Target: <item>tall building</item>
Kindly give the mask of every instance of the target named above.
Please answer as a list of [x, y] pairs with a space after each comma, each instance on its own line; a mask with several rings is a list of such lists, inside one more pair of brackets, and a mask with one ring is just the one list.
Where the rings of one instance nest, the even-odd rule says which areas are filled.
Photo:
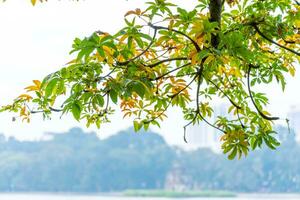
[[[190, 126], [187, 130], [187, 137], [190, 144], [194, 146], [194, 148], [210, 148], [214, 151], [216, 152], [220, 152], [221, 150], [221, 145], [220, 138], [222, 134], [221, 132], [215, 129], [204, 122], [199, 123], [201, 124], [195, 124], [194, 126]], [[227, 104], [222, 104], [220, 105], [215, 107], [214, 110], [214, 114], [211, 118], [207, 120], [213, 123], [216, 121], [218, 116], [224, 116], [228, 115], [227, 112]]]

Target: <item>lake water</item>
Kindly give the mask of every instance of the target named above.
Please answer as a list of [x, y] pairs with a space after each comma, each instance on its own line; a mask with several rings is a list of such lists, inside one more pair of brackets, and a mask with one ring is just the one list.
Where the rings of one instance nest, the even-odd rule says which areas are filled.
[[[96, 195], [76, 195], [56, 194], [0, 194], [0, 200], [138, 200], [142, 199], [147, 200], [170, 200], [170, 198], [145, 198], [137, 197], [133, 198], [125, 197], [100, 196]], [[235, 198], [181, 198], [178, 200], [282, 200], [298, 200], [300, 199], [300, 195], [239, 195], [239, 197]]]

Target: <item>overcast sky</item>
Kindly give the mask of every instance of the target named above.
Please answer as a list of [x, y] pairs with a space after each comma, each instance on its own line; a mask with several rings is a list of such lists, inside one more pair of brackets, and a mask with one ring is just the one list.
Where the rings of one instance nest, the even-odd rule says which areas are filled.
[[[51, 0], [50, 2], [38, 5], [34, 7], [30, 5], [30, 0], [7, 0], [7, 3], [0, 3], [0, 67], [1, 71], [0, 76], [0, 105], [4, 105], [11, 102], [11, 100], [23, 92], [23, 88], [31, 83], [32, 79], [41, 79], [46, 75], [58, 69], [72, 58], [68, 53], [71, 49], [72, 42], [75, 37], [81, 37], [89, 36], [93, 31], [98, 30], [114, 33], [122, 27], [124, 13], [129, 10], [137, 8], [143, 8], [145, 1], [139, 0], [88, 0], [77, 2], [73, 2], [68, 0], [62, 1]], [[79, 124], [70, 117], [64, 117], [60, 120], [58, 116], [53, 116], [52, 121], [43, 121], [39, 115], [35, 116], [30, 124], [11, 121], [13, 114], [0, 114], [0, 131], [6, 135], [13, 135], [21, 139], [34, 139], [41, 138], [44, 132], [48, 132], [65, 131], [74, 126], [79, 126], [84, 128], [84, 125]], [[270, 110], [277, 115], [284, 116], [289, 112], [292, 106], [299, 106], [299, 88], [300, 84], [299, 73], [298, 70], [295, 78], [289, 78], [286, 92], [282, 93], [279, 87], [264, 88], [270, 95]], [[180, 114], [179, 110], [172, 110], [168, 120], [162, 124], [162, 128], [159, 130], [171, 144], [182, 144], [182, 127], [185, 122], [180, 119]], [[87, 130], [93, 130], [97, 132], [100, 137], [105, 137], [119, 130], [131, 126], [131, 122], [122, 119], [122, 116], [117, 114], [112, 119], [112, 123], [104, 126], [99, 130], [91, 128]], [[195, 0], [177, 0], [171, 2], [178, 2], [185, 7], [190, 7]]]

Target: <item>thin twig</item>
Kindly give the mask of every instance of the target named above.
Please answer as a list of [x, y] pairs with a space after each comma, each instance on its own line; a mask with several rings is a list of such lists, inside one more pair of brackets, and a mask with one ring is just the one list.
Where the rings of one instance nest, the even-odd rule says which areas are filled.
[[184, 33], [180, 31], [173, 29], [171, 29], [167, 27], [160, 26], [156, 26], [150, 23], [147, 24], [152, 28], [156, 30], [166, 30], [174, 32], [181, 35], [185, 37], [189, 40], [191, 41], [195, 48], [196, 48], [197, 52], [200, 52], [201, 50], [200, 46], [198, 45], [196, 41], [191, 38], [191, 37]]
[[187, 63], [179, 67], [169, 71], [164, 74], [161, 75], [151, 80], [151, 81], [158, 80], [165, 77], [167, 75], [178, 70], [190, 65], [191, 65], [191, 63]]
[[287, 47], [276, 42], [268, 37], [263, 33], [260, 30], [257, 25], [258, 24], [252, 24], [252, 25], [258, 34], [265, 39], [270, 42], [282, 48], [295, 54], [299, 56], [300, 56], [300, 53], [294, 50]]
[[152, 68], [166, 62], [176, 61], [183, 60], [188, 60], [188, 58], [186, 57], [179, 57], [175, 58], [172, 58], [161, 60], [155, 63], [147, 65], [144, 66], [151, 68]]
[[226, 92], [222, 90], [219, 86], [212, 81], [208, 79], [208, 81], [212, 84], [230, 101], [230, 103], [238, 109], [241, 109], [241, 106], [237, 105], [226, 93]]
[[197, 109], [196, 111], [198, 115], [199, 115], [202, 120], [210, 126], [224, 133], [226, 133], [225, 131], [216, 126], [212, 124], [204, 118], [200, 111], [200, 106], [199, 108], [200, 103], [199, 96], [200, 90], [201, 80], [200, 82], [201, 77], [200, 75], [202, 75], [202, 74], [203, 67], [201, 67], [202, 70], [200, 70], [199, 79], [198, 82], [196, 96], [196, 103]]
[[259, 108], [255, 102], [252, 94], [250, 83], [250, 73], [253, 66], [253, 65], [250, 64], [248, 69], [247, 76], [247, 80], [248, 92], [251, 100], [258, 113], [262, 116], [261, 117], [267, 120], [271, 121], [281, 119], [278, 117], [270, 117], [265, 115]]
[[149, 123], [157, 119], [165, 113], [170, 105], [171, 105], [173, 99], [177, 96], [182, 92], [185, 90], [196, 80], [197, 76], [197, 74], [186, 86], [176, 93], [168, 97], [170, 97], [170, 100], [168, 104], [162, 112], [157, 116], [153, 118], [149, 121], [147, 122]]
[[155, 28], [154, 33], [154, 34], [151, 41], [145, 50], [144, 50], [138, 55], [126, 61], [122, 62], [117, 62], [117, 65], [121, 65], [122, 66], [127, 65], [131, 62], [137, 59], [146, 53], [150, 48], [153, 44], [155, 40], [157, 34], [157, 30]]
[[239, 110], [238, 108], [237, 110], [237, 116], [240, 123], [243, 129], [247, 128], [246, 127], [242, 122], [240, 117]]

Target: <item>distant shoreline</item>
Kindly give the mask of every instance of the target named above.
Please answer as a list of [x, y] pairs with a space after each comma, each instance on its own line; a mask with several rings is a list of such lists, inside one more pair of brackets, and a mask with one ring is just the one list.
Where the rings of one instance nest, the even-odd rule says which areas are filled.
[[158, 197], [175, 198], [179, 198], [198, 197], [232, 197], [237, 197], [237, 194], [229, 191], [210, 190], [196, 191], [192, 190], [182, 191], [162, 190], [127, 190], [122, 193], [122, 195], [128, 197]]
[[280, 199], [299, 198], [300, 200], [300, 193], [238, 193], [227, 191], [212, 191], [214, 190], [208, 191], [188, 191], [180, 192], [164, 190], [128, 190], [121, 192], [94, 192], [96, 193], [90, 192], [36, 192], [32, 191], [24, 192], [25, 191], [19, 192], [0, 192], [0, 196], [6, 195], [11, 196], [9, 195], [25, 196], [29, 195], [36, 196], [45, 196], [43, 195], [52, 196], [83, 196], [116, 197], [145, 197], [162, 198], [160, 197], [169, 198], [183, 198], [196, 197], [194, 198], [200, 197], [207, 198], [211, 197], [226, 198], [252, 198], [250, 199], [263, 198], [261, 199], [268, 198]]
[[298, 197], [300, 200], [300, 192], [298, 193], [237, 193], [237, 197], [248, 197], [253, 198], [257, 197], [261, 198], [265, 197], [274, 198], [284, 198], [288, 197], [289, 198]]

